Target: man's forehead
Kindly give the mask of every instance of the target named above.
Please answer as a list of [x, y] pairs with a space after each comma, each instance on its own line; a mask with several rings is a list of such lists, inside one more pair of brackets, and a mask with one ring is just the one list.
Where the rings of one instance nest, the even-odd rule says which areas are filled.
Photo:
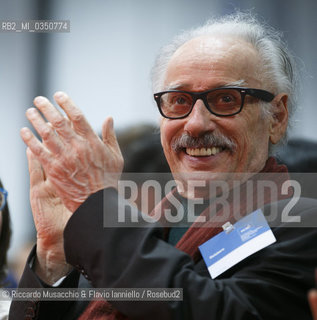
[[197, 76], [195, 80], [197, 84], [197, 77], [206, 83], [206, 78], [213, 78], [212, 87], [231, 86], [236, 86], [249, 84], [250, 80], [258, 82], [258, 77], [261, 73], [261, 64], [257, 50], [249, 43], [241, 39], [232, 37], [215, 37], [205, 36], [193, 39], [187, 42], [178, 49], [171, 58], [168, 64], [164, 85], [165, 89], [177, 89], [187, 87], [186, 82], [193, 82], [193, 75]]
[[223, 53], [230, 54], [242, 53], [246, 56], [250, 54], [256, 54], [256, 50], [251, 44], [240, 38], [232, 36], [218, 36], [211, 35], [207, 36], [202, 36], [194, 38], [188, 41], [178, 48], [172, 56], [171, 60], [176, 60], [181, 57], [183, 58], [187, 56], [191, 58], [202, 56], [209, 56], [212, 58], [218, 54], [222, 55]]

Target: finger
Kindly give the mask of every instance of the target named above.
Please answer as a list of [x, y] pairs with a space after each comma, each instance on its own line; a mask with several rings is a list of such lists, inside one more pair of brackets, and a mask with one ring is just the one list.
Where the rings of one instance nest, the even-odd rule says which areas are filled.
[[[46, 123], [48, 127], [50, 127], [54, 135], [55, 134], [57, 136], [56, 132], [53, 127], [51, 123], [49, 122]], [[50, 149], [48, 145], [47, 146], [47, 142], [48, 141], [44, 140], [42, 142], [44, 146], [45, 147], [49, 149]], [[56, 151], [55, 153], [57, 154], [60, 154], [60, 151], [61, 149], [57, 150]]]
[[31, 131], [30, 129], [25, 127], [20, 130], [20, 134], [25, 144], [29, 147], [32, 152], [38, 159], [41, 163], [42, 165], [47, 164], [49, 163], [50, 155], [50, 153], [43, 145], [34, 135]]
[[315, 289], [311, 290], [310, 289], [308, 296], [310, 305], [314, 320], [317, 320], [317, 290]]
[[104, 143], [110, 146], [116, 150], [114, 151], [120, 152], [121, 154], [121, 152], [116, 135], [114, 129], [113, 123], [113, 119], [112, 117], [108, 117], [104, 122], [102, 128], [102, 138]]
[[55, 133], [51, 126], [46, 122], [44, 120], [37, 110], [34, 108], [29, 108], [26, 112], [26, 116], [40, 136], [45, 143], [45, 144], [50, 151], [56, 154], [59, 154], [63, 146], [59, 138]]
[[51, 102], [46, 98], [41, 96], [39, 96], [34, 99], [34, 105], [40, 110], [47, 120], [51, 123], [53, 127], [56, 131], [63, 139], [67, 139], [68, 140], [73, 138], [75, 134], [70, 125], [69, 121], [66, 120], [65, 116], [62, 115], [53, 104], [49, 103]]
[[28, 166], [30, 178], [30, 183], [31, 187], [40, 183], [44, 181], [45, 179], [45, 175], [42, 167], [41, 164], [36, 158], [32, 152], [28, 147], [26, 151], [28, 162]]
[[74, 102], [70, 99], [66, 93], [59, 91], [54, 94], [54, 99], [65, 112], [72, 123], [74, 128], [75, 132], [81, 135], [82, 136], [86, 136], [86, 137], [91, 135], [95, 136], [95, 134], [93, 130], [80, 109], [75, 106]]

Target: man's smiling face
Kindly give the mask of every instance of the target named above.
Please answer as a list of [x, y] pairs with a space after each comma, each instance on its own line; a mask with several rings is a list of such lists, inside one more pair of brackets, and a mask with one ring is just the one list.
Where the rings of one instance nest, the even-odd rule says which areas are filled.
[[[218, 177], [217, 173], [259, 172], [263, 168], [268, 157], [268, 150], [270, 135], [270, 122], [262, 117], [260, 102], [246, 95], [244, 107], [240, 113], [230, 117], [218, 117], [209, 112], [202, 101], [198, 100], [194, 106], [192, 112], [184, 119], [161, 119], [161, 140], [165, 155], [171, 169], [174, 174], [178, 173], [178, 179], [185, 181], [188, 179], [188, 175], [197, 172], [212, 173], [213, 179], [217, 177], [223, 179], [223, 175]], [[242, 86], [270, 90], [259, 78], [261, 62], [255, 49], [249, 44], [241, 40], [230, 37], [200, 37], [187, 42], [175, 52], [168, 65], [164, 85], [166, 89], [170, 88], [195, 92], [200, 92], [232, 84], [243, 83]], [[192, 143], [179, 145], [179, 139], [183, 136], [188, 136]], [[213, 135], [216, 139], [206, 139], [206, 135]]]

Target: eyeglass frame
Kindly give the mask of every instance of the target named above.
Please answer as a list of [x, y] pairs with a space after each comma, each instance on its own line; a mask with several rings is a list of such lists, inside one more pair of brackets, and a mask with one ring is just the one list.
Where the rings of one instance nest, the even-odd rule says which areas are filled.
[[[274, 99], [275, 95], [265, 90], [253, 88], [237, 87], [221, 87], [201, 92], [193, 92], [181, 90], [170, 90], [159, 92], [154, 94], [154, 99], [156, 102], [160, 113], [164, 118], [171, 119], [182, 119], [187, 117], [192, 111], [194, 106], [199, 99], [203, 101], [205, 106], [209, 112], [217, 116], [222, 117], [226, 117], [235, 115], [241, 112], [244, 106], [245, 96], [248, 95], [259, 99], [266, 102], [270, 102]], [[241, 98], [241, 105], [238, 111], [231, 114], [219, 114], [211, 110], [211, 109], [207, 101], [207, 97], [208, 93], [219, 90], [223, 90], [224, 89], [231, 89], [239, 91]], [[160, 100], [162, 95], [166, 93], [171, 93], [176, 92], [188, 94], [192, 97], [193, 101], [192, 105], [188, 113], [182, 116], [178, 117], [171, 117], [164, 115], [161, 106]]]
[[5, 206], [7, 202], [7, 199], [8, 193], [5, 189], [1, 188], [0, 187], [0, 191], [3, 195], [4, 196], [4, 200], [2, 204], [0, 204], [0, 211], [2, 211]]

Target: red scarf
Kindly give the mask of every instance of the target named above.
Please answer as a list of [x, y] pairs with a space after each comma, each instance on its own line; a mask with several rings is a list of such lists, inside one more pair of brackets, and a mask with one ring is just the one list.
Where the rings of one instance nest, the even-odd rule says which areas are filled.
[[[247, 199], [246, 184], [241, 185], [239, 203], [235, 203], [233, 197], [232, 193], [230, 193], [227, 200], [229, 204], [229, 210], [230, 214], [227, 220], [231, 222], [232, 224], [236, 222], [236, 214], [238, 209], [241, 217], [275, 200], [282, 200], [291, 196], [291, 192], [286, 195], [281, 195], [281, 187], [284, 182], [289, 179], [286, 166], [284, 165], [278, 165], [275, 159], [271, 157], [267, 161], [265, 166], [259, 174], [252, 176], [250, 180], [261, 180], [261, 173], [265, 174], [262, 178], [274, 182], [277, 187], [278, 194], [276, 199], [271, 199], [271, 194], [268, 189], [264, 190], [263, 198], [259, 200], [257, 196], [257, 184], [253, 183], [253, 202], [251, 207], [247, 207], [247, 203], [251, 199]], [[202, 244], [222, 231], [222, 225], [227, 221], [215, 222], [213, 217], [220, 217], [223, 213], [223, 209], [219, 209], [216, 213], [209, 221], [203, 224], [203, 228], [199, 223], [195, 222], [182, 237], [176, 245], [177, 248], [191, 256], [196, 263], [201, 257], [198, 247]], [[99, 320], [103, 319], [108, 320], [127, 320], [128, 318], [113, 308], [111, 304], [107, 301], [92, 301], [78, 320]], [[170, 207], [169, 197], [176, 192], [176, 187], [171, 193], [164, 198], [161, 202], [153, 211], [151, 215], [157, 214]], [[201, 215], [208, 215], [211, 210], [215, 209], [212, 203], [208, 208], [203, 211]], [[166, 236], [169, 229], [166, 229]]]

